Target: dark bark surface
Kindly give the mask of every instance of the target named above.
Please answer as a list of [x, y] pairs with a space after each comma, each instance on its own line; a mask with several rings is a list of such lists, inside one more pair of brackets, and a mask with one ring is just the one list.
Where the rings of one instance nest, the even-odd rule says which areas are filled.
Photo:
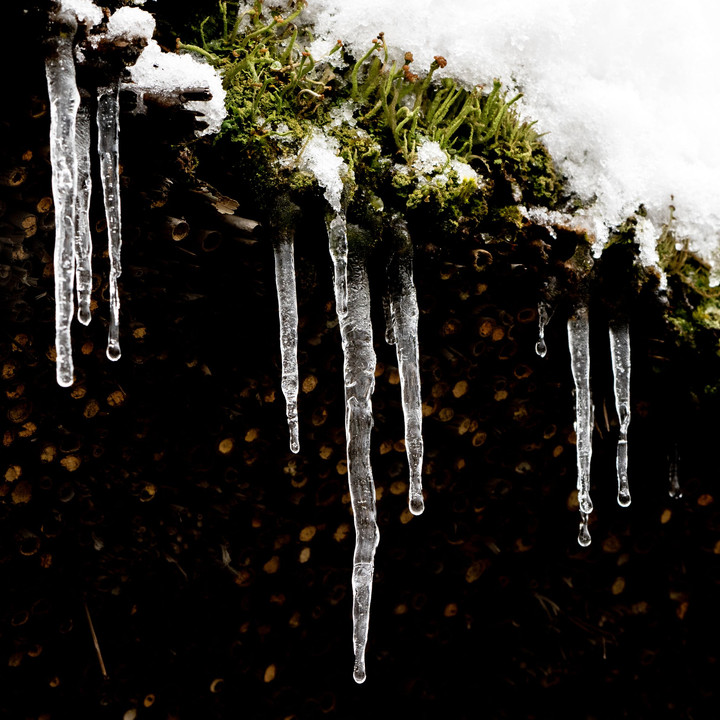
[[[121, 287], [121, 361], [106, 360], [108, 270], [99, 183], [93, 196], [95, 304], [91, 326], [73, 326], [76, 384], [67, 390], [55, 385], [52, 226], [47, 100], [39, 48], [34, 48], [22, 83], [12, 84], [1, 109], [0, 259], [1, 366], [0, 545], [0, 716], [10, 718], [119, 718], [135, 707], [139, 718], [352, 718], [403, 712], [422, 718], [716, 718], [720, 530], [716, 486], [716, 407], [692, 395], [698, 381], [711, 375], [714, 357], [676, 349], [651, 291], [632, 304], [633, 386], [630, 455], [631, 508], [617, 507], [614, 459], [616, 432], [607, 334], [612, 306], [598, 288], [592, 309], [594, 435], [592, 546], [578, 548], [572, 384], [565, 332], [568, 307], [560, 303], [547, 331], [548, 356], [540, 360], [534, 350], [546, 236], [523, 243], [483, 243], [469, 236], [439, 242], [415, 222], [426, 459], [426, 513], [414, 519], [407, 510], [407, 474], [396, 360], [382, 340], [382, 261], [372, 268], [376, 290], [377, 375], [373, 456], [380, 533], [367, 660], [368, 680], [362, 687], [352, 682], [351, 607], [352, 519], [346, 482], [341, 354], [322, 213], [307, 208], [296, 235], [300, 302], [301, 454], [289, 453], [281, 380], [271, 242], [234, 226], [198, 188], [205, 178], [231, 198], [236, 190], [231, 171], [208, 152], [193, 185], [183, 167], [186, 151], [167, 142], [178, 127], [158, 108], [146, 118], [123, 114], [121, 130], [124, 241]], [[683, 498], [669, 499], [668, 465], [677, 445]], [[186, 220], [190, 232], [176, 241], [173, 218]], [[104, 678], [87, 617], [93, 625], [108, 677]], [[256, 217], [239, 196], [236, 217]]]

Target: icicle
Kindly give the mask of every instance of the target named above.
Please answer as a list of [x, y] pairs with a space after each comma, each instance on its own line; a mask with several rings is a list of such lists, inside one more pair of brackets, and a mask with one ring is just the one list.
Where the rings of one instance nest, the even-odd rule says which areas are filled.
[[119, 341], [119, 314], [120, 304], [118, 282], [121, 272], [121, 226], [120, 203], [119, 158], [119, 85], [116, 81], [110, 86], [98, 89], [98, 107], [97, 114], [98, 136], [98, 149], [100, 161], [100, 170], [107, 224], [108, 240], [108, 253], [110, 261], [109, 286], [110, 304], [110, 320], [107, 351], [107, 357], [114, 362], [122, 356]]
[[419, 366], [418, 329], [419, 312], [412, 270], [412, 243], [405, 222], [397, 216], [392, 224], [397, 246], [388, 269], [390, 325], [392, 329], [391, 339], [395, 340], [401, 385], [401, 394], [405, 425], [405, 442], [409, 468], [409, 507], [412, 514], [419, 515], [424, 511], [421, 474], [423, 458], [422, 415]]
[[669, 496], [674, 499], [680, 499], [683, 495], [679, 480], [679, 453], [677, 444], [674, 444], [672, 455], [668, 456], [669, 470]]
[[628, 451], [627, 438], [629, 425], [631, 417], [630, 400], [630, 384], [631, 362], [629, 325], [627, 321], [616, 321], [610, 324], [610, 339], [611, 355], [614, 378], [615, 401], [620, 427], [616, 461], [618, 484], [618, 503], [624, 507], [629, 506], [631, 501], [628, 479]]
[[537, 355], [543, 358], [546, 356], [547, 348], [545, 341], [545, 328], [549, 320], [548, 306], [547, 303], [541, 301], [538, 305], [538, 334], [539, 338], [535, 347]]
[[580, 304], [568, 321], [568, 338], [572, 371], [576, 392], [576, 424], [578, 476], [577, 480], [578, 498], [582, 520], [578, 541], [584, 546], [589, 544], [590, 538], [587, 528], [587, 518], [593, 509], [590, 493], [590, 470], [592, 449], [593, 413], [590, 388], [590, 359], [588, 307]]
[[76, 266], [76, 280], [78, 307], [78, 321], [87, 326], [92, 318], [90, 309], [92, 281], [92, 241], [89, 220], [89, 212], [91, 191], [90, 128], [90, 113], [87, 105], [81, 104], [78, 111], [75, 137], [77, 158], [75, 237], [74, 247]]
[[290, 448], [293, 453], [299, 453], [298, 398], [299, 376], [297, 358], [298, 334], [298, 318], [296, 284], [294, 257], [294, 229], [299, 209], [284, 196], [277, 203], [272, 223], [275, 229], [275, 237], [273, 242], [275, 262], [275, 275], [279, 309], [282, 374], [281, 386], [286, 402], [286, 409], [290, 438]]
[[[344, 356], [344, 372], [346, 411], [346, 432], [348, 477], [356, 534], [352, 581], [353, 593], [353, 616], [354, 680], [361, 684], [365, 679], [365, 649], [367, 640], [375, 551], [380, 538], [376, 520], [375, 489], [370, 462], [370, 437], [373, 424], [371, 397], [375, 385], [374, 374], [376, 364], [370, 310], [370, 293], [365, 258], [358, 252], [351, 256], [347, 265], [347, 302], [346, 313], [338, 313]], [[343, 261], [333, 253], [335, 268], [336, 307], [341, 308], [343, 285], [341, 281], [343, 274], [338, 265]], [[355, 228], [352, 232], [359, 235], [361, 231]]]
[[337, 211], [327, 223], [330, 251], [334, 268], [334, 277], [336, 304], [338, 316], [346, 314], [348, 309], [347, 268], [348, 253], [347, 236], [347, 225], [344, 211]]
[[54, 255], [55, 276], [57, 381], [60, 386], [68, 387], [73, 383], [74, 371], [70, 329], [74, 307], [74, 276], [75, 270], [74, 241], [75, 237], [77, 160], [75, 148], [76, 120], [80, 99], [77, 87], [72, 44], [77, 22], [71, 12], [55, 18], [68, 24], [73, 33], [59, 33], [55, 40], [55, 52], [46, 60], [46, 73], [50, 103], [50, 149], [53, 196], [56, 212], [56, 233]]

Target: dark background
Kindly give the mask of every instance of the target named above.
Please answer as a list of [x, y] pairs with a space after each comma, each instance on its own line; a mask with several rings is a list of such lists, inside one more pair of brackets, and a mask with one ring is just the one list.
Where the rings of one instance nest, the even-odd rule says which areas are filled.
[[[546, 268], [537, 249], [548, 236], [498, 243], [474, 237], [436, 238], [414, 219], [426, 447], [426, 513], [413, 519], [406, 509], [406, 465], [394, 350], [382, 343], [382, 262], [373, 260], [378, 361], [373, 452], [380, 529], [365, 685], [352, 682], [351, 605], [352, 524], [344, 460], [342, 357], [332, 298], [331, 273], [319, 200], [310, 203], [296, 232], [300, 307], [301, 453], [290, 454], [280, 386], [277, 311], [270, 240], [237, 236], [196, 189], [202, 180], [241, 202], [236, 215], [256, 217], [224, 157], [194, 146], [202, 161], [193, 180], [185, 173], [189, 154], [177, 141], [189, 119], [153, 109], [146, 118], [124, 113], [121, 124], [124, 242], [121, 286], [122, 360], [106, 360], [108, 265], [98, 178], [93, 193], [95, 301], [92, 324], [72, 328], [77, 383], [67, 390], [55, 385], [52, 212], [36, 209], [51, 193], [41, 5], [2, 11], [17, 30], [4, 49], [17, 68], [3, 94], [0, 144], [4, 214], [0, 219], [2, 432], [0, 506], [0, 715], [9, 718], [119, 718], [135, 707], [138, 718], [351, 718], [402, 712], [425, 718], [716, 718], [720, 528], [716, 494], [717, 403], [702, 390], [717, 377], [715, 348], [678, 348], [663, 317], [666, 308], [649, 289], [632, 303], [633, 387], [630, 457], [631, 508], [617, 507], [614, 461], [617, 422], [613, 405], [603, 281], [612, 284], [614, 256], [608, 254], [594, 284], [591, 328], [596, 431], [594, 435], [592, 545], [584, 550], [576, 544], [574, 402], [565, 331], [568, 307], [560, 302], [548, 329], [548, 357], [536, 357], [537, 303]], [[191, 14], [156, 3], [165, 41]], [[677, 451], [683, 497], [669, 498], [669, 460]], [[168, 217], [185, 218], [192, 231], [179, 243], [167, 236]], [[16, 226], [22, 212], [37, 216], [37, 230], [28, 236]], [[92, 618], [108, 677], [104, 679], [87, 617]], [[478, 269], [478, 248], [493, 258]]]

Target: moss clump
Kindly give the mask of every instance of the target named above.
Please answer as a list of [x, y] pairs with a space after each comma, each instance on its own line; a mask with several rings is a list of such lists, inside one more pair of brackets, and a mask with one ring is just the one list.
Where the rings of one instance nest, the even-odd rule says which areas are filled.
[[[342, 61], [335, 66], [326, 58], [313, 58], [306, 46], [311, 38], [309, 31], [295, 23], [305, 4], [301, 0], [289, 15], [270, 14], [258, 0], [249, 8], [221, 0], [218, 15], [201, 22], [196, 45], [179, 43], [181, 48], [203, 54], [222, 74], [227, 96], [228, 116], [215, 143], [230, 149], [229, 161], [246, 171], [250, 163], [260, 168], [249, 172], [251, 193], [259, 199], [286, 191], [307, 192], [311, 183], [308, 177], [297, 172], [297, 159], [307, 138], [319, 128], [340, 144], [339, 154], [347, 165], [351, 185], [382, 195], [387, 206], [408, 212], [433, 210], [438, 226], [450, 231], [468, 217], [484, 218], [494, 184], [510, 180], [525, 194], [528, 202], [550, 204], [558, 199], [560, 184], [550, 158], [532, 124], [522, 121], [513, 108], [520, 96], [508, 97], [498, 80], [488, 92], [479, 86], [469, 91], [447, 77], [437, 84], [432, 77], [447, 61], [438, 55], [423, 78], [411, 71], [412, 55], [406, 54], [404, 64], [390, 61], [384, 35], [377, 36], [360, 59], [352, 59], [339, 42], [330, 54], [338, 53]], [[420, 151], [431, 144], [442, 160], [431, 166], [421, 161]]]

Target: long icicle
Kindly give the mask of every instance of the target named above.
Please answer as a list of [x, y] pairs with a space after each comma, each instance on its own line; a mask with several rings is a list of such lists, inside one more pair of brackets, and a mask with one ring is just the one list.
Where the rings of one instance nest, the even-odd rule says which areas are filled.
[[419, 515], [425, 510], [422, 489], [422, 468], [424, 447], [422, 433], [422, 407], [419, 366], [418, 325], [419, 312], [413, 276], [413, 247], [406, 223], [398, 216], [393, 219], [392, 229], [395, 241], [394, 253], [388, 269], [389, 299], [389, 310], [388, 317], [391, 327], [386, 334], [386, 339], [396, 346], [398, 360], [405, 431], [405, 442], [409, 468], [409, 507], [412, 514]]
[[98, 149], [100, 161], [100, 170], [107, 224], [108, 240], [108, 253], [110, 261], [109, 286], [110, 306], [110, 320], [107, 351], [107, 357], [115, 362], [122, 356], [119, 341], [119, 314], [120, 304], [118, 282], [121, 272], [121, 223], [120, 200], [119, 159], [119, 83], [115, 82], [110, 86], [98, 89], [98, 107], [97, 114], [98, 136]]
[[75, 235], [76, 284], [78, 308], [77, 318], [82, 324], [89, 325], [91, 318], [92, 260], [92, 242], [89, 219], [89, 214], [91, 191], [91, 171], [90, 148], [91, 137], [90, 128], [90, 112], [87, 104], [81, 104], [78, 111], [75, 137], [77, 158], [77, 167]]
[[53, 54], [46, 60], [46, 74], [50, 103], [50, 149], [53, 196], [56, 212], [56, 233], [54, 254], [56, 321], [56, 372], [58, 384], [65, 387], [72, 385], [74, 376], [70, 330], [74, 308], [74, 284], [75, 262], [74, 252], [77, 161], [75, 149], [76, 120], [80, 99], [77, 87], [73, 51], [73, 38], [78, 24], [72, 13], [63, 13], [55, 18], [68, 26], [54, 40], [55, 45]]
[[628, 430], [631, 418], [630, 393], [630, 386], [631, 364], [629, 323], [625, 320], [612, 321], [609, 329], [612, 366], [614, 378], [614, 389], [616, 409], [620, 426], [616, 462], [618, 486], [618, 492], [617, 499], [619, 504], [624, 507], [630, 506], [631, 500], [628, 477]]
[[[375, 488], [370, 461], [370, 440], [373, 423], [371, 396], [375, 385], [374, 373], [376, 365], [370, 310], [370, 294], [365, 255], [360, 250], [350, 255], [345, 273], [336, 258], [338, 254], [330, 252], [334, 262], [335, 280], [334, 285], [344, 356], [344, 373], [346, 412], [345, 419], [349, 486], [356, 534], [352, 581], [353, 595], [353, 619], [354, 679], [360, 684], [366, 680], [365, 654], [368, 632], [375, 552], [379, 541], [379, 531], [376, 519]], [[347, 292], [347, 303], [345, 312], [340, 311], [344, 284]], [[356, 247], [365, 246], [365, 240], [356, 239]], [[351, 227], [352, 234], [358, 235], [362, 232], [357, 228]]]
[[273, 244], [275, 264], [275, 274], [279, 311], [280, 337], [282, 372], [281, 386], [286, 402], [286, 409], [290, 438], [290, 448], [293, 453], [299, 453], [298, 400], [299, 376], [297, 356], [298, 340], [298, 316], [296, 282], [294, 258], [294, 229], [299, 212], [299, 208], [291, 202], [287, 196], [283, 196], [277, 202], [271, 223], [274, 230]]
[[593, 412], [591, 397], [590, 380], [589, 314], [586, 304], [580, 304], [568, 321], [568, 340], [571, 359], [571, 366], [576, 392], [576, 416], [577, 462], [578, 476], [577, 480], [578, 498], [581, 516], [580, 531], [578, 537], [579, 545], [588, 546], [591, 540], [588, 528], [588, 519], [593, 509], [590, 493], [590, 470], [592, 450]]

